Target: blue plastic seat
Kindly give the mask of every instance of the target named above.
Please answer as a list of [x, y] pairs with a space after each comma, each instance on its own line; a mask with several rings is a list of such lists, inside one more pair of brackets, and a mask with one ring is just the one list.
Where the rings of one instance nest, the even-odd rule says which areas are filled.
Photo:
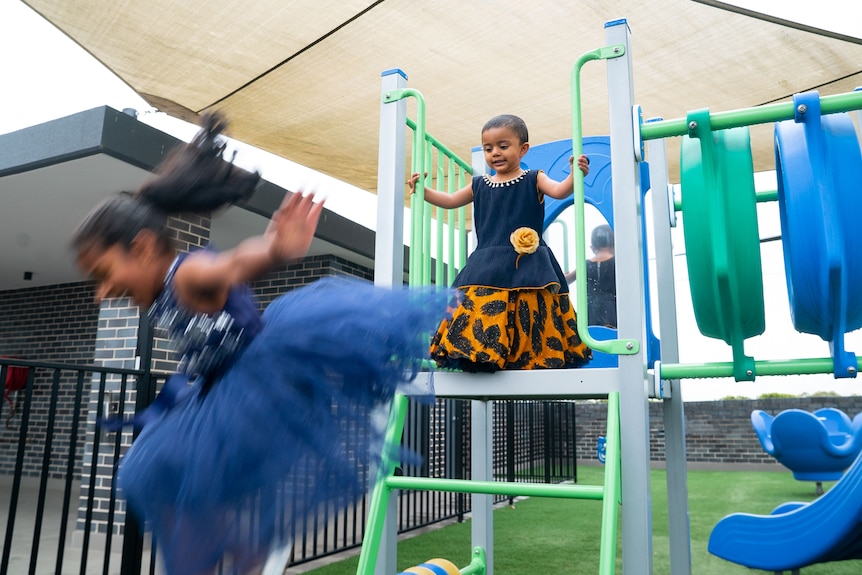
[[857, 415], [852, 421], [842, 411], [832, 408], [823, 408], [813, 413], [798, 409], [785, 410], [774, 417], [761, 410], [754, 410], [751, 415], [752, 424], [764, 450], [792, 472], [795, 479], [805, 481], [832, 481], [840, 479], [846, 469], [850, 467], [862, 448], [862, 438], [858, 432], [862, 422], [862, 414]]

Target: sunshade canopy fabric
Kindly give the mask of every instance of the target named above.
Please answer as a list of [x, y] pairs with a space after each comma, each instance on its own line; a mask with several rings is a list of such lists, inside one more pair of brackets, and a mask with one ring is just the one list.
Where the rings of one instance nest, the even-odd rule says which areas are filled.
[[[862, 84], [862, 46], [707, 6], [690, 0], [641, 1], [467, 0], [256, 0], [242, 3], [223, 0], [151, 0], [144, 2], [105, 0], [26, 0], [28, 4], [81, 45], [160, 110], [189, 119], [201, 112], [218, 108], [230, 118], [233, 137], [375, 192], [381, 71], [400, 67], [427, 100], [427, 130], [464, 158], [479, 142], [480, 128], [489, 117], [509, 112], [525, 118], [533, 144], [571, 137], [570, 69], [579, 55], [604, 45], [604, 23], [624, 17], [631, 28], [636, 100], [646, 117], [678, 118], [699, 107], [722, 111], [787, 100], [795, 93], [817, 88], [822, 95], [849, 92]], [[584, 136], [608, 133], [607, 88], [603, 63], [590, 63], [582, 75]], [[756, 170], [774, 168], [771, 126], [761, 126], [751, 132]], [[671, 139], [668, 147], [671, 181], [678, 181], [678, 143]]]

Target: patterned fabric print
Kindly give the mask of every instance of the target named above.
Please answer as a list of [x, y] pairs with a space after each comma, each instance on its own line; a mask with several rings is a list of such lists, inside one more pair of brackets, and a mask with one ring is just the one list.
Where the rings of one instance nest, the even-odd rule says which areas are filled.
[[247, 286], [238, 286], [231, 289], [224, 309], [216, 314], [195, 313], [181, 306], [174, 290], [174, 276], [178, 267], [189, 254], [179, 254], [171, 265], [164, 281], [164, 287], [149, 309], [147, 315], [158, 335], [167, 339], [173, 350], [178, 352], [181, 356], [177, 371], [192, 380], [199, 377], [210, 378], [225, 368], [261, 329], [261, 318], [251, 291]]
[[432, 338], [430, 352], [439, 367], [474, 372], [496, 371], [503, 369], [528, 369], [580, 367], [591, 359], [591, 351], [580, 339], [577, 332], [575, 311], [567, 294], [553, 294], [547, 290], [507, 290], [483, 287], [468, 286], [460, 289], [461, 305], [454, 308], [452, 318], [443, 320]]

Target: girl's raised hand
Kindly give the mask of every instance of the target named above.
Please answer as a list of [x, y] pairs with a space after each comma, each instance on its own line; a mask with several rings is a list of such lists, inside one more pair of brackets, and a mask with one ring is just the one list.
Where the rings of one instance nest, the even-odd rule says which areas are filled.
[[286, 196], [278, 210], [274, 213], [265, 233], [266, 237], [270, 238], [270, 255], [275, 262], [285, 262], [305, 257], [312, 240], [325, 202], [314, 202], [314, 194], [303, 195], [301, 191]]
[[[415, 193], [415, 185], [419, 178], [420, 174], [418, 173], [413, 173], [407, 182], [411, 194]], [[425, 172], [425, 177], [427, 177], [429, 173]]]
[[589, 171], [589, 160], [587, 156], [582, 153], [578, 158], [578, 167], [582, 172], [584, 176], [588, 175]]
[[[578, 157], [577, 164], [579, 169], [580, 169], [584, 176], [588, 175], [589, 171], [589, 159], [586, 155], [582, 154]], [[570, 163], [574, 163], [574, 158], [573, 155], [570, 159]]]

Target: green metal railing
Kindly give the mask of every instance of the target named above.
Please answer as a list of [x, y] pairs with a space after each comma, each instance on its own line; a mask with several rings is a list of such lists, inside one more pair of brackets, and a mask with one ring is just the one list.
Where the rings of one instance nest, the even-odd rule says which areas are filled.
[[425, 201], [425, 186], [430, 179], [436, 189], [452, 193], [466, 185], [467, 177], [472, 175], [471, 165], [460, 158], [433, 136], [427, 133], [425, 119], [425, 99], [419, 91], [411, 89], [389, 91], [384, 97], [384, 102], [394, 102], [411, 96], [417, 103], [416, 120], [407, 119], [407, 127], [412, 130], [411, 172], [421, 174], [410, 201], [411, 217], [409, 272], [409, 286], [428, 285], [432, 283], [432, 260], [434, 264], [434, 280], [437, 285], [448, 285], [465, 265], [467, 254], [467, 232], [466, 211], [464, 207], [449, 210], [433, 207]]
[[[395, 476], [394, 472], [397, 462], [390, 457], [385, 457], [372, 493], [369, 508], [369, 517], [356, 575], [373, 575], [390, 495], [396, 489], [448, 491], [452, 492], [594, 500], [603, 502], [600, 542], [599, 575], [613, 575], [616, 564], [616, 550], [618, 519], [618, 509], [621, 499], [620, 426], [618, 392], [611, 392], [608, 397], [608, 412], [606, 432], [606, 460], [603, 486], [522, 483], [503, 481], [477, 481], [453, 479]], [[408, 403], [407, 397], [399, 394], [394, 400], [387, 429], [386, 445], [398, 445], [404, 426]], [[462, 570], [462, 573], [483, 573], [477, 570]]]
[[[583, 150], [581, 106], [580, 71], [587, 62], [617, 58], [625, 55], [625, 47], [621, 45], [611, 45], [581, 55], [573, 66], [571, 81], [573, 108], [572, 126], [573, 136], [573, 157], [578, 158]], [[576, 286], [576, 301], [578, 334], [583, 342], [592, 349], [611, 354], [628, 355], [639, 353], [640, 345], [637, 340], [627, 339], [596, 340], [589, 335], [588, 323], [587, 282], [577, 281]], [[583, 172], [573, 168], [575, 230], [585, 230], [585, 197]], [[586, 269], [586, 243], [583, 233], [575, 233], [576, 268]]]

